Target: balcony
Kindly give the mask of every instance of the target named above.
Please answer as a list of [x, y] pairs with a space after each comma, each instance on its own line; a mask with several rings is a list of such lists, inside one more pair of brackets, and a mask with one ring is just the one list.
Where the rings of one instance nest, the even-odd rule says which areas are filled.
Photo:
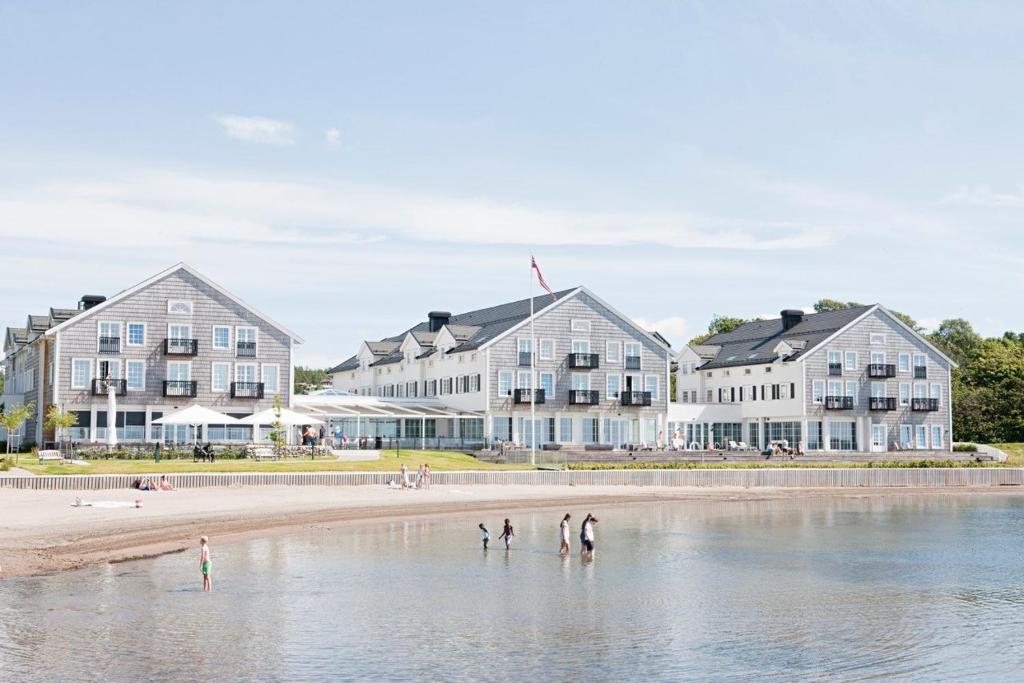
[[239, 398], [260, 399], [264, 398], [264, 383], [260, 382], [232, 382], [230, 388], [230, 394], [231, 398]]
[[165, 380], [163, 383], [163, 396], [168, 397], [189, 397], [193, 398], [197, 396], [197, 382], [185, 380]]
[[914, 379], [927, 379], [928, 375], [927, 366], [914, 366]]
[[164, 341], [164, 355], [190, 356], [196, 356], [198, 353], [198, 339], [166, 338]]
[[935, 398], [912, 398], [911, 405], [911, 410], [918, 412], [931, 412], [939, 410], [939, 399]]
[[575, 352], [568, 355], [568, 367], [571, 369], [597, 369], [599, 366], [599, 356], [595, 353], [587, 353]]
[[854, 406], [854, 399], [850, 396], [825, 396], [824, 404], [826, 410], [852, 410]]
[[642, 407], [651, 406], [652, 398], [651, 392], [647, 391], [624, 391], [620, 393], [621, 405], [626, 406]]
[[873, 396], [869, 398], [869, 410], [876, 411], [891, 411], [896, 410], [896, 405], [897, 399], [894, 397], [875, 397]]
[[98, 348], [98, 353], [105, 353], [118, 354], [121, 350], [121, 337], [99, 337]]
[[568, 405], [599, 405], [599, 392], [596, 390], [586, 390], [574, 389], [569, 391], [569, 396]]
[[518, 366], [523, 367], [532, 367], [532, 352], [518, 352]]
[[541, 404], [545, 403], [545, 389], [539, 389], [533, 390], [529, 389], [515, 389], [513, 393], [513, 403], [531, 405], [531, 394], [533, 398], [533, 404]]
[[868, 365], [868, 376], [872, 378], [891, 378], [896, 376], [896, 366], [893, 364], [883, 364], [873, 363]]
[[641, 357], [637, 356], [625, 356], [624, 362], [625, 364], [624, 366], [626, 370], [641, 370]]
[[252, 341], [239, 341], [236, 345], [236, 356], [239, 357], [256, 358], [256, 342]]
[[833, 376], [842, 376], [842, 363], [838, 363], [828, 362], [828, 375]]
[[116, 396], [125, 396], [127, 392], [127, 386], [126, 379], [92, 379], [92, 395], [97, 396], [107, 396], [109, 387], [114, 387]]

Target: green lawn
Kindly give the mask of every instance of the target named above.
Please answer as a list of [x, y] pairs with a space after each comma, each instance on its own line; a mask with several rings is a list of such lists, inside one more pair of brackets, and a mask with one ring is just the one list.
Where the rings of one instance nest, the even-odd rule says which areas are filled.
[[301, 458], [273, 461], [256, 461], [245, 459], [231, 459], [219, 460], [212, 463], [198, 463], [188, 459], [162, 460], [158, 463], [151, 460], [94, 460], [85, 466], [67, 465], [52, 463], [40, 464], [24, 453], [18, 466], [37, 474], [138, 474], [212, 472], [312, 472], [335, 471], [397, 471], [403, 462], [413, 473], [420, 464], [428, 464], [433, 471], [470, 470], [498, 470], [531, 469], [528, 465], [496, 465], [480, 461], [473, 457], [459, 452], [401, 450], [401, 457], [397, 457], [395, 450], [383, 451], [379, 460], [360, 462], [340, 462], [332, 457]]
[[993, 443], [992, 446], [1000, 449], [1006, 453], [1008, 457], [1006, 464], [1007, 466], [1020, 467], [1024, 466], [1024, 443]]

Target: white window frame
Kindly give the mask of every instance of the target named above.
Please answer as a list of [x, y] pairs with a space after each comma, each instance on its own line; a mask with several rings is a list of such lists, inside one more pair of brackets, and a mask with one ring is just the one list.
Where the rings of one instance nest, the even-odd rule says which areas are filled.
[[123, 375], [124, 365], [120, 357], [101, 357], [96, 359], [94, 369], [95, 367], [96, 379], [105, 379], [99, 375], [101, 363], [107, 363], [111, 365], [116, 365], [117, 371], [116, 373], [112, 373], [112, 379], [124, 379]]
[[940, 406], [942, 405], [942, 387], [941, 383], [929, 383], [929, 392], [928, 397], [931, 399], [937, 399]]
[[[554, 396], [555, 389], [555, 373], [548, 371], [538, 373], [538, 388], [545, 390], [545, 400]], [[545, 386], [545, 377], [550, 378], [550, 394], [547, 390]]]
[[843, 352], [840, 350], [827, 350], [827, 363], [831, 365], [832, 364], [839, 364], [842, 368], [843, 360]]
[[885, 365], [887, 359], [886, 352], [882, 351], [872, 351], [870, 355], [870, 359], [871, 364], [878, 364]]
[[[931, 425], [930, 433], [931, 439], [931, 449], [940, 449], [944, 448], [943, 429], [941, 425]], [[936, 434], [939, 437], [936, 439]]]
[[[928, 368], [928, 359], [927, 354], [915, 353], [912, 359], [912, 364], [913, 368], [922, 367]], [[922, 359], [924, 363], [918, 364], [918, 359]]]
[[570, 333], [591, 334], [591, 321], [587, 319], [571, 319], [570, 324]]
[[532, 353], [532, 339], [529, 337], [518, 337], [517, 340], [517, 346], [516, 344], [517, 353]]
[[[258, 328], [254, 326], [235, 326], [234, 332], [235, 342], [234, 355], [238, 358], [238, 349], [237, 345], [239, 342], [239, 332], [243, 330], [252, 330], [253, 332], [254, 351], [255, 357], [259, 356]], [[240, 340], [244, 342], [249, 340]]]
[[252, 381], [254, 382], [258, 381], [259, 371], [258, 363], [254, 362], [236, 362], [234, 365], [234, 379], [233, 381], [237, 383], [250, 381], [248, 380], [243, 380], [239, 379], [239, 370], [242, 368], [252, 367], [253, 369], [252, 377], [253, 377]]
[[872, 381], [870, 384], [870, 394], [871, 398], [887, 398], [887, 383], [883, 381]]
[[[590, 374], [586, 373], [571, 373], [570, 388], [574, 391], [588, 391], [591, 389]], [[576, 386], [576, 381], [578, 378], [585, 381], [581, 382], [586, 386]]]
[[[215, 325], [212, 327], [211, 338], [211, 348], [217, 350], [225, 350], [230, 351], [232, 347], [232, 327], [229, 325]], [[227, 330], [227, 346], [218, 346], [216, 341], [217, 337], [217, 330]]]
[[630, 346], [636, 347], [638, 351], [637, 355], [631, 357], [636, 357], [640, 359], [639, 368], [629, 368], [630, 371], [639, 371], [643, 369], [643, 345], [639, 342], [626, 342], [623, 346], [623, 364], [625, 364], [625, 359], [627, 356], [626, 348]]
[[916, 449], [928, 449], [928, 430], [926, 424], [914, 425], [914, 445]]
[[859, 398], [859, 387], [857, 381], [845, 381], [845, 389], [844, 396], [848, 397], [852, 397], [855, 405], [855, 407], [858, 402]]
[[[900, 352], [898, 355], [898, 371], [901, 372], [908, 372], [908, 373], [912, 371], [911, 359], [911, 354], [906, 352]], [[904, 360], [906, 361], [904, 366]]]
[[[623, 379], [622, 375], [614, 373], [610, 373], [606, 375], [606, 399], [618, 399], [621, 395], [623, 383]], [[609, 379], [615, 378], [617, 385], [616, 391], [612, 393]]]
[[[555, 352], [555, 341], [552, 339], [540, 339], [538, 342], [538, 360], [545, 361], [550, 361], [554, 360]], [[547, 353], [545, 353], [545, 348], [547, 348]]]
[[[81, 390], [90, 389], [91, 382], [94, 378], [95, 368], [94, 358], [83, 358], [73, 357], [71, 360], [71, 371], [70, 388], [76, 390]], [[82, 362], [88, 363], [88, 369], [86, 374], [85, 385], [81, 386], [75, 384], [75, 363]], [[8, 378], [9, 381], [13, 384], [13, 378]]]
[[837, 397], [843, 396], [844, 388], [842, 380], [828, 380], [827, 386], [828, 396]]
[[[652, 400], [658, 400], [660, 393], [660, 379], [658, 375], [649, 374], [644, 376], [643, 391], [650, 391]], [[653, 390], [648, 388], [650, 385], [651, 380], [653, 380]]]
[[[126, 387], [126, 391], [131, 392], [144, 392], [146, 389], [146, 361], [135, 359], [126, 359], [124, 365], [124, 376]], [[141, 378], [142, 380], [142, 386], [133, 388], [129, 380], [128, 366], [133, 364], [141, 364], [142, 368]]]
[[[191, 381], [191, 361], [175, 360], [167, 360], [165, 366], [165, 381]], [[171, 377], [170, 368], [173, 366], [182, 366], [182, 365], [186, 367], [187, 371], [184, 379], [175, 378]]]
[[[899, 406], [908, 406], [911, 404], [912, 390], [911, 383], [907, 382], [899, 382]], [[904, 391], [905, 393], [905, 400], [904, 397]]]
[[[140, 321], [128, 321], [125, 325], [125, 346], [138, 347], [145, 346], [148, 335], [148, 326], [146, 322]], [[142, 339], [141, 343], [132, 343], [131, 339], [130, 330], [129, 328], [134, 325], [138, 325], [142, 327]]]
[[[233, 376], [232, 364], [230, 362], [222, 361], [214, 361], [211, 365], [211, 393], [229, 393], [231, 381]], [[216, 384], [216, 370], [218, 366], [224, 366], [227, 368], [227, 372], [225, 376], [225, 386], [222, 388], [218, 388]]]
[[[108, 320], [98, 320], [96, 327], [96, 352], [100, 353], [100, 338], [103, 337], [102, 330], [103, 325], [116, 325], [118, 332], [116, 338], [123, 340], [124, 325], [122, 321]], [[110, 337], [115, 335], [106, 335]]]
[[886, 335], [883, 333], [869, 333], [869, 345], [886, 345]]
[[[812, 380], [812, 404], [823, 404], [826, 387], [825, 380]], [[753, 390], [756, 391], [756, 386]]]
[[516, 374], [516, 380], [515, 389], [532, 389], [532, 370], [519, 370]]
[[[605, 362], [608, 364], [622, 364], [622, 343], [618, 341], [607, 341], [606, 346], [606, 355]], [[613, 347], [615, 350], [614, 354], [612, 351]]]
[[[578, 339], [573, 339], [571, 342], [570, 351], [573, 353], [581, 353], [590, 354], [590, 340]], [[576, 349], [577, 343], [587, 350], [577, 351]]]
[[[281, 381], [280, 364], [274, 363], [262, 363], [260, 367], [260, 380], [264, 385], [264, 391], [269, 391], [274, 394], [279, 394], [280, 392]], [[269, 368], [274, 368], [276, 375], [276, 382], [277, 386], [274, 390], [269, 390], [267, 386], [266, 371]]]
[[[174, 315], [192, 317], [194, 313], [194, 304], [192, 300], [172, 299], [167, 300], [167, 306], [166, 311], [168, 315]], [[187, 312], [172, 310], [180, 304], [187, 306]]]
[[[915, 442], [913, 425], [907, 424], [900, 424], [898, 432], [899, 444], [900, 448], [913, 448]], [[904, 439], [905, 434], [907, 438]]]
[[[499, 397], [508, 397], [512, 396], [515, 385], [515, 372], [508, 370], [498, 371], [496, 386]], [[502, 393], [502, 380], [503, 376], [507, 376], [508, 379], [507, 383], [508, 389], [507, 393]], [[439, 391], [443, 388], [443, 384], [439, 387]]]
[[[844, 371], [857, 371], [859, 363], [858, 353], [855, 351], [844, 351], [843, 364]], [[852, 364], [850, 361], [852, 356]]]

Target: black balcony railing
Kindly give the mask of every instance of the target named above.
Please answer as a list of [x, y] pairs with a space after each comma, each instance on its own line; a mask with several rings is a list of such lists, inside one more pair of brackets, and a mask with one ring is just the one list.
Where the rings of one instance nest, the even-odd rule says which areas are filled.
[[927, 366], [914, 366], [914, 379], [926, 379], [928, 376], [927, 370]]
[[164, 351], [165, 355], [171, 355], [194, 356], [198, 354], [198, 339], [172, 338], [166, 338], [164, 341]]
[[518, 354], [518, 365], [521, 367], [531, 367], [532, 359], [532, 352], [524, 352], [520, 351]]
[[252, 341], [239, 341], [236, 345], [236, 357], [249, 357], [253, 358], [256, 357], [256, 342]]
[[625, 356], [625, 363], [624, 367], [628, 370], [637, 370], [641, 369], [641, 358], [638, 356]]
[[620, 393], [621, 406], [633, 406], [642, 407], [651, 405], [652, 397], [651, 392], [645, 391], [624, 391]]
[[534, 404], [543, 404], [545, 401], [545, 389], [539, 389], [533, 390], [525, 388], [514, 389], [513, 396], [513, 403], [518, 404], [530, 404], [532, 395]]
[[911, 405], [912, 411], [924, 412], [933, 411], [937, 411], [939, 408], [939, 399], [935, 398], [912, 398]]
[[575, 352], [568, 355], [568, 367], [571, 369], [595, 369], [599, 368], [599, 356], [595, 353], [589, 353]]
[[830, 362], [828, 365], [828, 374], [831, 376], [837, 376], [842, 375], [842, 364]]
[[598, 405], [599, 401], [599, 392], [596, 390], [585, 390], [575, 389], [569, 391], [569, 405]]
[[124, 396], [127, 392], [127, 384], [125, 379], [92, 379], [92, 395], [99, 396], [107, 396], [109, 387], [113, 387], [117, 396]]
[[896, 405], [897, 399], [894, 397], [869, 397], [869, 409], [875, 411], [891, 411], [896, 410]]
[[241, 398], [262, 399], [264, 396], [264, 383], [260, 382], [232, 382], [230, 388], [230, 394], [232, 398]]
[[197, 382], [185, 380], [165, 380], [163, 383], [163, 396], [168, 397], [197, 397]]
[[854, 406], [854, 399], [850, 396], [825, 396], [825, 408], [829, 410], [851, 410]]
[[873, 363], [868, 365], [868, 376], [874, 378], [890, 378], [896, 376], [896, 366], [893, 364], [885, 364]]
[[101, 353], [120, 353], [121, 347], [121, 337], [99, 337], [98, 351]]

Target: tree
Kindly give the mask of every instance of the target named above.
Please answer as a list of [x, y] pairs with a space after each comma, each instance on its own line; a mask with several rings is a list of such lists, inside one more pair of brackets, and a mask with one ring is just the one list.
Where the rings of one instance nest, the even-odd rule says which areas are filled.
[[741, 325], [750, 321], [740, 318], [720, 315], [716, 314], [708, 325], [707, 332], [690, 340], [689, 344], [701, 344], [709, 338], [715, 335], [733, 331]]
[[943, 351], [958, 364], [962, 366], [977, 356], [984, 341], [967, 320], [963, 319], [948, 319], [942, 321], [933, 333], [928, 335], [928, 339]]
[[48, 409], [44, 424], [46, 428], [54, 431], [56, 441], [63, 446], [65, 431], [67, 429], [76, 426], [78, 422], [78, 418], [76, 414], [70, 411], [65, 410], [57, 405], [51, 405]]
[[275, 394], [273, 410], [274, 408], [275, 419], [271, 426], [272, 428], [268, 436], [274, 444], [275, 449], [283, 449], [286, 444], [286, 438], [284, 430], [284, 426], [281, 420], [282, 408], [280, 394]]
[[294, 390], [296, 394], [306, 394], [309, 387], [316, 388], [330, 380], [329, 369], [309, 368], [297, 366], [294, 373]]
[[6, 429], [7, 437], [7, 452], [6, 459], [9, 461], [13, 445], [13, 433], [19, 429], [26, 420], [34, 414], [35, 406], [33, 402], [29, 403], [7, 409], [3, 412], [0, 412], [0, 426]]
[[[857, 302], [843, 302], [836, 300], [826, 298], [822, 298], [812, 306], [817, 313], [857, 308], [865, 305]], [[916, 320], [904, 313], [888, 309], [891, 314], [909, 327], [917, 332], [921, 332], [923, 328], [919, 326]]]

